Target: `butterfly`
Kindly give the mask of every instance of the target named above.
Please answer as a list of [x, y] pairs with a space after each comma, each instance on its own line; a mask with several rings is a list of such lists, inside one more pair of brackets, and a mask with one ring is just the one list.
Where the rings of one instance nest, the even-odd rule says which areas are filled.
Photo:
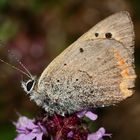
[[22, 81], [22, 86], [25, 92], [30, 95], [30, 99], [35, 101], [37, 105], [42, 107], [47, 112], [50, 114], [56, 113], [61, 115], [64, 114], [71, 113], [85, 109], [97, 107], [102, 107], [116, 104], [130, 96], [134, 93], [135, 82], [136, 76], [134, 68], [134, 29], [132, 21], [128, 12], [126, 11], [121, 11], [110, 16], [103, 20], [97, 24], [84, 34], [54, 59], [42, 73], [38, 79], [34, 76], [29, 73], [30, 78], [27, 82]]

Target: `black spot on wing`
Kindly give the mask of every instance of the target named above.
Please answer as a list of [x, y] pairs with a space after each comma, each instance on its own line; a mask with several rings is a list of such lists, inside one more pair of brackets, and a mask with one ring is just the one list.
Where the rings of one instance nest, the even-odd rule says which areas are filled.
[[83, 50], [85, 49], [81, 48], [79, 49], [81, 53], [85, 51]]
[[99, 33], [95, 33], [95, 37], [98, 37], [99, 35]]
[[105, 37], [108, 38], [112, 38], [112, 33], [109, 32], [105, 34]]

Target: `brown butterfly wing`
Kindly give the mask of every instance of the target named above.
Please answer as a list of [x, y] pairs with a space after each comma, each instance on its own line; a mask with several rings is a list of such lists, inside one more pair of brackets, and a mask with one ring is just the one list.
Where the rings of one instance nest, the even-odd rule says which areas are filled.
[[[50, 65], [46, 68], [39, 79], [38, 84], [38, 90], [41, 94], [43, 92], [49, 99], [52, 104], [58, 104], [58, 110], [65, 112], [68, 110], [70, 112], [76, 111], [88, 107], [110, 105], [119, 102], [124, 99], [132, 95], [135, 79], [136, 77], [134, 69], [134, 59], [133, 55], [134, 49], [134, 32], [132, 22], [128, 13], [129, 12], [120, 12], [107, 18], [96, 25], [65, 50], [57, 57], [52, 61]], [[105, 35], [107, 33], [111, 33], [111, 38]], [[94, 34], [98, 33], [98, 37]]]

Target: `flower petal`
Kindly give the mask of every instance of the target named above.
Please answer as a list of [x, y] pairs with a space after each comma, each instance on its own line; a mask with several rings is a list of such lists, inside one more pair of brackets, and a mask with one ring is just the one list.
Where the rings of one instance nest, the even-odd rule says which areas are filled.
[[111, 134], [105, 134], [105, 130], [102, 126], [101, 128], [99, 128], [97, 132], [89, 134], [88, 135], [88, 136], [87, 140], [100, 140], [104, 137], [102, 136], [109, 136], [110, 138]]
[[35, 137], [35, 135], [30, 135], [20, 134], [13, 140], [33, 140]]
[[43, 133], [41, 133], [36, 136], [36, 140], [42, 140]]
[[43, 134], [47, 134], [47, 132], [46, 128], [42, 125], [41, 124], [39, 121], [37, 124], [40, 128], [41, 130], [42, 133], [43, 131]]
[[38, 134], [30, 133], [29, 134], [25, 136], [28, 138], [30, 139], [28, 140], [32, 140], [37, 137], [35, 136]]
[[77, 117], [81, 118], [85, 116], [89, 118], [89, 119], [94, 121], [95, 120], [96, 120], [98, 116], [90, 111], [84, 111], [86, 110], [79, 112], [77, 113]]
[[18, 123], [14, 123], [16, 126], [16, 128], [25, 128], [32, 129], [37, 126], [33, 123], [33, 120], [26, 118], [28, 117], [23, 116], [19, 118], [17, 122]]
[[90, 111], [87, 111], [85, 114], [85, 116], [89, 118], [89, 119], [93, 121], [97, 119], [98, 116]]
[[84, 117], [84, 116], [87, 111], [83, 110], [85, 111], [82, 111], [77, 113], [77, 117], [80, 118]]

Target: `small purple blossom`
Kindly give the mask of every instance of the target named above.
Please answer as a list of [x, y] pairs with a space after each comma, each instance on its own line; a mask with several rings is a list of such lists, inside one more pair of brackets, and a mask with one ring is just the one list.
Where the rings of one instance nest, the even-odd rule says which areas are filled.
[[42, 140], [42, 138], [43, 134], [47, 134], [46, 128], [44, 127], [39, 123], [35, 124], [34, 121], [34, 120], [29, 119], [26, 117], [25, 116], [21, 116], [16, 123], [15, 121], [14, 124], [16, 126], [16, 130], [18, 134], [16, 138], [14, 139], [17, 140], [32, 140], [36, 138], [36, 140]]
[[99, 130], [93, 133], [89, 134], [88, 133], [88, 137], [87, 140], [103, 140], [104, 135], [105, 136], [107, 136], [111, 137], [111, 134], [107, 134], [105, 133], [105, 129], [102, 127], [98, 129]]

